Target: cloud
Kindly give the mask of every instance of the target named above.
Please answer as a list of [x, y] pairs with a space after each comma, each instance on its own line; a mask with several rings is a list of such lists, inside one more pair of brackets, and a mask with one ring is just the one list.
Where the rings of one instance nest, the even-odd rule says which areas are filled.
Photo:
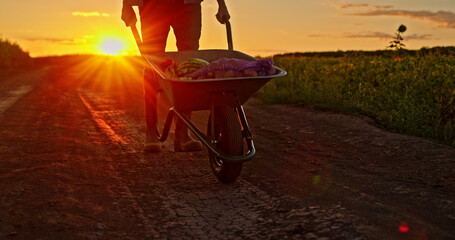
[[414, 19], [425, 20], [431, 22], [437, 23], [440, 27], [449, 28], [455, 28], [455, 14], [451, 12], [447, 11], [439, 11], [435, 12], [427, 11], [416, 11], [400, 10], [396, 10], [390, 9], [392, 10], [382, 10], [372, 11], [361, 13], [352, 14], [350, 15], [363, 16], [401, 16], [410, 18]]
[[[382, 32], [367, 32], [365, 33], [345, 33], [344, 32], [343, 37], [350, 38], [376, 38], [382, 40], [388, 40], [393, 39], [394, 35]], [[432, 39], [433, 35], [429, 34], [423, 34], [421, 35], [417, 34], [413, 34], [409, 35], [403, 34], [402, 37], [406, 40], [427, 40]]]
[[405, 41], [406, 40], [427, 40], [434, 39], [431, 34], [424, 34], [420, 35], [416, 34], [410, 34], [412, 35], [404, 36]]
[[68, 38], [52, 38], [34, 37], [24, 38], [25, 40], [30, 41], [39, 41], [53, 43], [57, 44], [70, 45], [78, 45], [90, 43], [93, 36], [89, 35], [87, 35], [81, 38], [72, 39]]
[[423, 20], [434, 23], [438, 24], [439, 27], [448, 28], [455, 28], [455, 13], [448, 11], [439, 11], [435, 12], [422, 10], [423, 11], [418, 11], [402, 10], [394, 9], [393, 6], [388, 5], [380, 6], [382, 5], [360, 4], [348, 4], [344, 5], [338, 5], [337, 8], [343, 10], [349, 9], [353, 9], [358, 12], [347, 14], [354, 16], [398, 16], [405, 17], [413, 19]]
[[351, 9], [349, 8], [362, 9], [362, 8], [365, 9], [365, 8], [372, 9], [391, 9], [394, 7], [390, 5], [382, 5], [364, 4], [345, 4], [343, 5], [336, 5], [336, 8], [339, 9]]
[[[338, 37], [347, 38], [372, 38], [382, 40], [390, 40], [395, 36], [392, 34], [381, 32], [362, 32], [360, 33], [344, 33], [340, 35], [337, 36], [333, 34], [324, 35], [320, 34], [316, 34], [308, 35], [308, 37], [319, 38], [340, 38]], [[423, 35], [414, 34], [408, 35], [404, 34], [403, 37], [405, 41], [412, 40], [426, 40], [433, 39], [431, 34], [421, 34]]]
[[348, 38], [375, 38], [383, 40], [385, 39], [389, 39], [393, 38], [393, 35], [387, 33], [379, 32], [366, 32], [364, 33], [345, 33], [344, 32], [343, 37]]
[[327, 35], [319, 34], [310, 34], [306, 36], [313, 38], [324, 37]]
[[110, 14], [106, 13], [102, 13], [94, 11], [95, 12], [72, 12], [73, 17], [74, 16], [85, 17], [110, 17]]
[[335, 34], [337, 33], [329, 34], [313, 34], [307, 35], [307, 37], [314, 38], [374, 38], [378, 39], [383, 40], [387, 39], [388, 40], [394, 37], [394, 35], [386, 33], [380, 32], [363, 32], [359, 33], [341, 33]]

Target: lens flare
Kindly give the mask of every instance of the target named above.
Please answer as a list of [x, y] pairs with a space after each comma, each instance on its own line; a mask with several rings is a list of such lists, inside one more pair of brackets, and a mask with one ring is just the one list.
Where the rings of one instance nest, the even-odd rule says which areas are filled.
[[399, 227], [399, 231], [403, 233], [407, 233], [410, 229], [408, 224], [406, 222], [402, 222]]
[[321, 175], [316, 175], [315, 177], [314, 175], [312, 181], [314, 185], [316, 185], [320, 183], [321, 179]]

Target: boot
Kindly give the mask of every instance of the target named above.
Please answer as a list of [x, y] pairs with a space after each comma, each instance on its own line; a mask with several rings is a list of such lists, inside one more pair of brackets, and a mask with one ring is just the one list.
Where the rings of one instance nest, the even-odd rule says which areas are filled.
[[147, 130], [146, 131], [146, 139], [144, 147], [144, 152], [154, 153], [159, 153], [162, 149], [162, 144], [159, 142], [157, 137], [159, 136], [156, 125], [157, 125], [157, 97], [156, 88], [153, 83], [156, 81], [153, 71], [152, 71], [147, 68], [144, 71], [144, 90], [145, 110]]
[[161, 152], [162, 148], [161, 142], [158, 141], [157, 135], [156, 131], [147, 128], [146, 135], [146, 141], [144, 147], [144, 151], [150, 153], [156, 153]]
[[[202, 149], [202, 143], [192, 138], [188, 133], [188, 128], [184, 122], [177, 117], [176, 118], [175, 138], [174, 141], [174, 151], [177, 152], [186, 152], [201, 151]], [[192, 117], [190, 113], [183, 114], [189, 118]]]

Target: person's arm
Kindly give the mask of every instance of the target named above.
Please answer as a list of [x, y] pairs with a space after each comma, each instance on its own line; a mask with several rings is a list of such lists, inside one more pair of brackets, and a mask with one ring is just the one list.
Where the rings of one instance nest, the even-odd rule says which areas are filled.
[[226, 5], [224, 0], [217, 0], [219, 8], [218, 9], [218, 13], [216, 15], [217, 20], [221, 23], [223, 24], [230, 19], [230, 16]]
[[123, 4], [121, 18], [124, 22], [127, 27], [130, 26], [135, 25], [137, 21], [136, 15], [134, 11], [133, 6], [142, 6], [143, 2], [143, 0], [123, 0]]

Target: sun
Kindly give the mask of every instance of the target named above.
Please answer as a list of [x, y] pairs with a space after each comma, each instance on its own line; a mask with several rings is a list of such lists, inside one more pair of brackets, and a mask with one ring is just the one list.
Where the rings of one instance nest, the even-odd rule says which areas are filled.
[[111, 55], [119, 55], [121, 51], [125, 51], [125, 47], [122, 41], [112, 38], [108, 38], [104, 40], [103, 40], [100, 46], [100, 49], [99, 49], [102, 54]]

